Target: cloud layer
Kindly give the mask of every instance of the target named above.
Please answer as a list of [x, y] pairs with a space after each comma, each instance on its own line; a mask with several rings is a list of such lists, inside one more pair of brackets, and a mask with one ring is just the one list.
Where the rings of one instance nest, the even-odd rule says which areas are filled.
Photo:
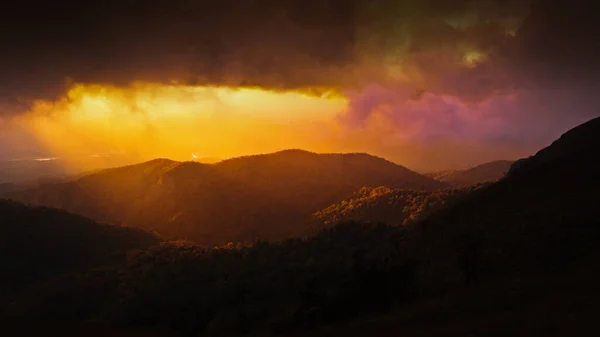
[[136, 0], [82, 1], [62, 0], [33, 6], [17, 1], [0, 13], [0, 41], [4, 48], [0, 60], [0, 97], [5, 103], [9, 100], [23, 102], [32, 98], [51, 97], [62, 94], [69, 82], [125, 85], [133, 81], [145, 81], [260, 86], [275, 89], [321, 87], [343, 89], [355, 89], [375, 83], [385, 85], [402, 83], [408, 90], [422, 90], [458, 96], [462, 99], [482, 99], [496, 91], [538, 85], [569, 85], [576, 81], [597, 81], [598, 40], [593, 33], [594, 17], [585, 5], [589, 1], [457, 0], [286, 0], [282, 1], [228, 0], [215, 1], [167, 0], [140, 1]]
[[[15, 115], [28, 111], [36, 100], [56, 101], [62, 99], [72, 83], [91, 83], [129, 87], [132, 82], [177, 83], [187, 85], [214, 85], [259, 87], [270, 90], [300, 90], [316, 95], [334, 91], [346, 97], [349, 106], [336, 116], [339, 143], [354, 149], [361, 139], [371, 139], [365, 150], [385, 154], [402, 152], [400, 159], [418, 166], [427, 166], [418, 154], [454, 151], [456, 160], [472, 162], [487, 152], [488, 156], [519, 156], [541, 147], [570, 127], [599, 114], [600, 108], [595, 93], [600, 86], [600, 40], [596, 38], [591, 1], [450, 0], [225, 0], [215, 1], [171, 0], [115, 0], [86, 2], [63, 0], [33, 6], [17, 1], [0, 13], [0, 39], [3, 49], [0, 59], [0, 116]], [[456, 165], [449, 158], [438, 165]]]

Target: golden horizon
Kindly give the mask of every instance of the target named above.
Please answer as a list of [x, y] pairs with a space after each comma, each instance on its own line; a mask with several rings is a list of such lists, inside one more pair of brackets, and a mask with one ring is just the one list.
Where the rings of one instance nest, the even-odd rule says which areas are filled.
[[29, 132], [49, 153], [49, 157], [73, 158], [100, 153], [123, 152], [140, 161], [156, 158], [170, 158], [174, 160], [192, 160], [193, 156], [204, 157], [228, 158], [252, 154], [274, 152], [287, 148], [301, 148], [313, 151], [327, 152], [333, 149], [331, 136], [335, 137], [336, 127], [335, 118], [346, 109], [347, 100], [337, 97], [319, 97], [300, 91], [274, 91], [255, 88], [212, 86], [167, 85], [137, 82], [128, 87], [107, 86], [96, 84], [75, 84], [68, 91], [65, 96], [56, 101], [37, 100], [28, 113], [17, 117], [14, 122]]

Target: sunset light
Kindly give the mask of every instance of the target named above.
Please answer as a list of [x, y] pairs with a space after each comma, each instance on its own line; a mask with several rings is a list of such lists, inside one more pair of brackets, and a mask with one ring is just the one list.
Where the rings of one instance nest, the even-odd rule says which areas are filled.
[[95, 0], [8, 1], [0, 13], [0, 321], [7, 336], [17, 336], [230, 337], [512, 336], [543, 337], [586, 336], [597, 329], [600, 273], [600, 42], [596, 28], [598, 16], [591, 1], [565, 0]]
[[160, 157], [182, 160], [193, 158], [210, 156], [222, 158], [251, 153], [260, 153], [292, 147], [297, 148], [309, 147], [326, 150], [329, 143], [316, 144], [319, 138], [308, 132], [309, 128], [326, 127], [346, 106], [345, 100], [338, 98], [322, 98], [298, 92], [280, 92], [249, 88], [170, 85], [136, 83], [126, 88], [96, 85], [75, 85], [62, 99], [55, 101], [37, 101], [29, 113], [19, 117], [17, 122], [25, 127], [54, 156], [65, 158], [76, 158], [114, 151], [123, 151], [137, 160], [145, 160]]

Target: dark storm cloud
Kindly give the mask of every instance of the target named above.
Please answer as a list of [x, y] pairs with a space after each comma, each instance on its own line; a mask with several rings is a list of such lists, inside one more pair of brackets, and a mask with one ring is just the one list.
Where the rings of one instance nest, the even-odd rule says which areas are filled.
[[510, 88], [513, 84], [507, 75], [509, 43], [518, 28], [519, 24], [527, 15], [529, 7], [526, 1], [456, 1], [452, 3], [439, 1], [404, 1], [389, 5], [382, 5], [374, 10], [378, 19], [371, 23], [359, 28], [358, 51], [368, 59], [374, 59], [373, 63], [382, 65], [385, 70], [383, 76], [396, 83], [401, 82], [416, 90], [424, 90], [432, 92], [458, 95], [463, 98], [480, 99], [485, 97], [494, 90]]
[[67, 76], [78, 82], [101, 82], [123, 84], [133, 80], [162, 81], [176, 80], [186, 83], [220, 83], [265, 86], [279, 88], [335, 84], [332, 76], [325, 78], [326, 70], [341, 67], [351, 61], [354, 24], [354, 5], [348, 0], [318, 1], [263, 1], [241, 0], [197, 1], [183, 0], [121, 1], [51, 1], [37, 5], [19, 2], [0, 12], [0, 41], [2, 48], [0, 71], [0, 95], [4, 98], [24, 98], [59, 94], [64, 88]]
[[[478, 100], [499, 90], [564, 83], [589, 85], [597, 79], [598, 40], [594, 35], [594, 18], [585, 1], [539, 1], [530, 8], [528, 1], [406, 0], [231, 0], [209, 1], [177, 0], [136, 0], [74, 1], [63, 0], [32, 4], [22, 1], [14, 3], [0, 10], [0, 99], [5, 107], [23, 107], [33, 98], [50, 98], [61, 94], [68, 84], [68, 80], [123, 85], [135, 80], [165, 82], [175, 80], [181, 83], [259, 86], [280, 89], [322, 86], [344, 88], [375, 83], [399, 85], [413, 94], [420, 90]], [[407, 79], [398, 82], [395, 72], [399, 69]], [[468, 67], [463, 63], [473, 61], [473, 66]]]
[[532, 13], [523, 24], [518, 37], [519, 65], [526, 74], [536, 79], [538, 85], [553, 88], [558, 86], [587, 85], [600, 85], [600, 43], [597, 12], [593, 6], [598, 4], [588, 0], [561, 1], [553, 0], [537, 2], [532, 9]]
[[[396, 3], [398, 7], [381, 7], [377, 23], [366, 27], [357, 40], [365, 57], [373, 59], [372, 63], [383, 64], [384, 73], [371, 76], [370, 84], [347, 95], [351, 108], [339, 119], [351, 128], [366, 128], [378, 125], [378, 137], [393, 144], [393, 139], [407, 140], [422, 149], [450, 141], [478, 144], [491, 151], [506, 146], [530, 152], [546, 145], [568, 129], [600, 114], [600, 102], [596, 94], [600, 88], [599, 66], [600, 50], [594, 22], [594, 12], [589, 1], [562, 1], [549, 0], [530, 3], [523, 1], [461, 1], [462, 7], [436, 7], [434, 1], [427, 6], [422, 3], [406, 1]], [[452, 154], [463, 161], [459, 148]]]

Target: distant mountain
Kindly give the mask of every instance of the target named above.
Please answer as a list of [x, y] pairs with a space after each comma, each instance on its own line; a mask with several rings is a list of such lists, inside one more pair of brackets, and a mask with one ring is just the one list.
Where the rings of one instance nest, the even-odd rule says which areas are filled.
[[18, 186], [14, 184], [10, 183], [0, 183], [0, 196], [16, 191], [18, 188]]
[[311, 215], [316, 211], [350, 196], [361, 187], [385, 186], [419, 190], [436, 190], [447, 185], [380, 158], [364, 154], [317, 154], [299, 150], [287, 150], [271, 154], [250, 156], [231, 159], [214, 164], [203, 164], [192, 162], [177, 162], [159, 159], [136, 165], [100, 171], [72, 182], [47, 185], [15, 195], [19, 200], [63, 209], [107, 223], [124, 224], [157, 231], [170, 237], [186, 237], [203, 244], [211, 244], [260, 239], [277, 239], [306, 234]]
[[32, 184], [43, 183], [48, 180], [69, 180], [74, 176], [80, 175], [82, 173], [72, 168], [77, 168], [86, 172], [118, 166], [127, 165], [133, 163], [129, 157], [125, 154], [96, 154], [96, 155], [73, 157], [68, 158], [52, 157], [45, 158], [41, 157], [36, 157], [8, 159], [0, 159], [0, 182], [23, 184]]
[[151, 234], [135, 228], [124, 228], [99, 224], [91, 220], [62, 211], [43, 207], [31, 207], [17, 202], [0, 199], [0, 262], [4, 273], [0, 281], [0, 288], [20, 286], [64, 273], [122, 260], [127, 250], [145, 248], [159, 242], [158, 238]]
[[194, 157], [193, 161], [195, 162], [207, 164], [212, 164], [217, 163], [223, 160], [223, 159], [218, 158], [214, 157]]
[[42, 159], [3, 160], [0, 160], [0, 178], [3, 182], [14, 183], [20, 183], [28, 181], [34, 181], [41, 177], [52, 177], [61, 178], [67, 175], [66, 170], [60, 165], [59, 161], [52, 158]]
[[452, 186], [456, 187], [487, 182], [495, 181], [505, 176], [513, 163], [513, 161], [502, 160], [498, 160], [479, 165], [475, 167], [464, 170], [450, 170], [438, 171], [424, 174], [427, 176], [442, 182], [446, 182]]

